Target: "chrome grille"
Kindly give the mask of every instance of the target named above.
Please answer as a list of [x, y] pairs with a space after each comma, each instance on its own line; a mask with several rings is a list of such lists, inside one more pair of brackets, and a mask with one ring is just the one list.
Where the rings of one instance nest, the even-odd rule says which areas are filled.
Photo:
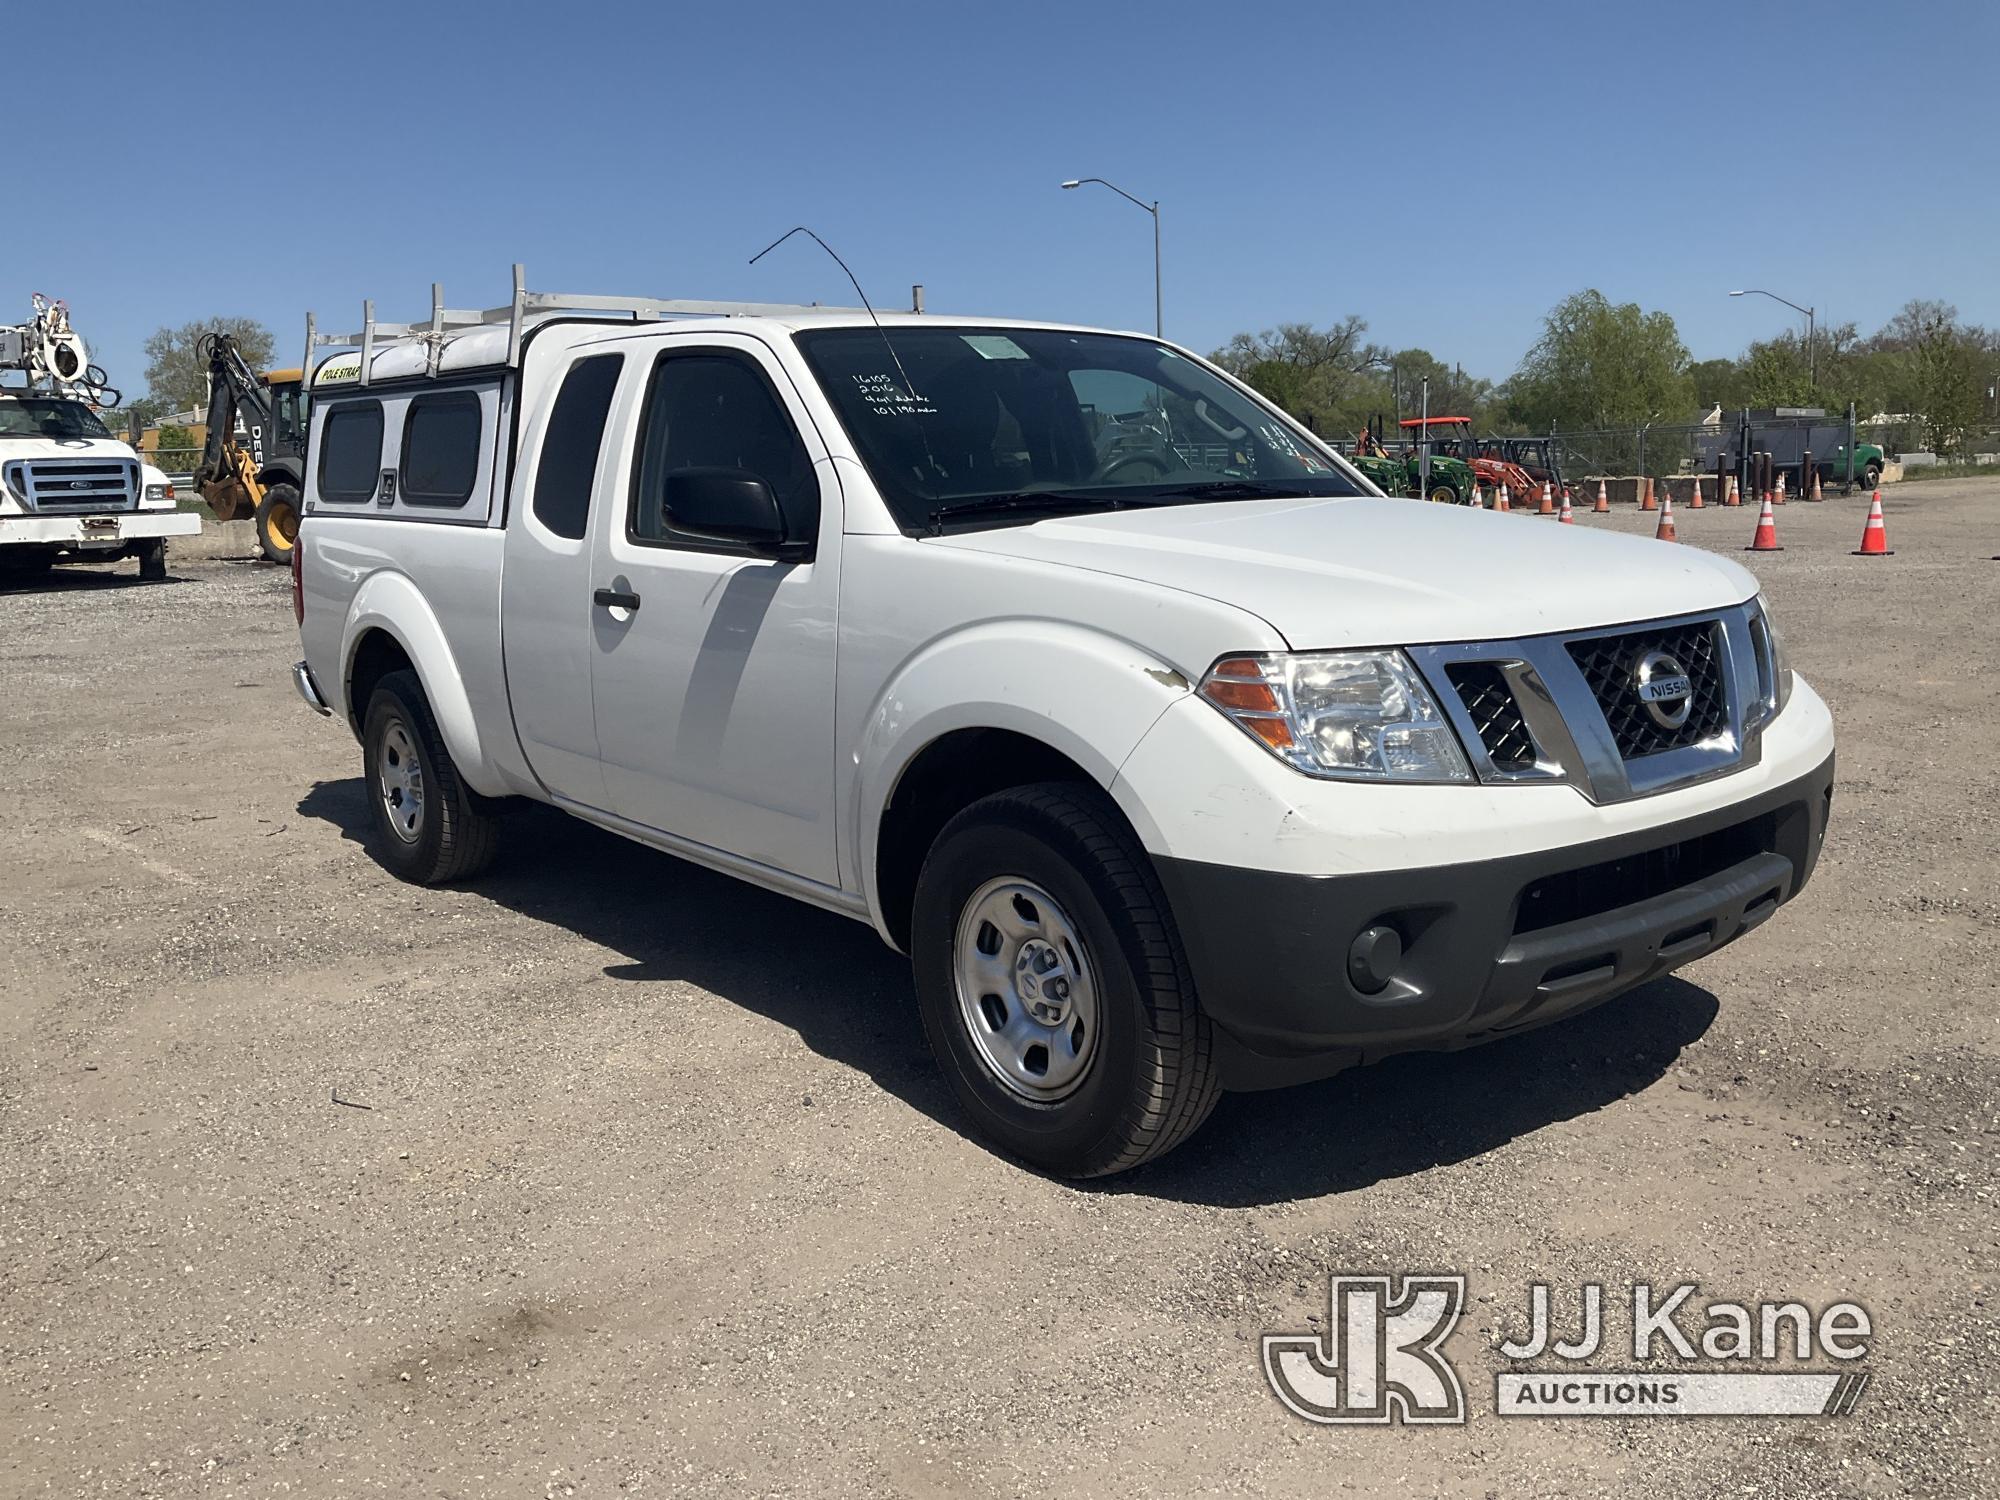
[[1446, 670], [1494, 767], [1504, 771], [1525, 770], [1536, 765], [1536, 747], [1514, 695], [1497, 664], [1485, 660], [1453, 664]]
[[139, 499], [139, 469], [129, 460], [29, 460], [8, 466], [13, 486], [21, 492], [28, 509], [41, 512], [98, 512], [135, 509]]
[[[1621, 756], [1630, 760], [1696, 745], [1718, 735], [1728, 727], [1728, 702], [1715, 621], [1702, 622], [1568, 642], [1568, 649], [1602, 711]], [[1636, 672], [1641, 659], [1655, 651], [1673, 657], [1689, 679], [1692, 699], [1687, 719], [1676, 728], [1657, 723], [1638, 694]]]
[[[1478, 780], [1495, 785], [1569, 784], [1599, 805], [1645, 796], [1758, 764], [1771, 684], [1767, 640], [1756, 600], [1722, 609], [1598, 631], [1406, 646], [1450, 722]], [[1668, 690], [1643, 693], [1638, 668], [1654, 650], [1669, 655], [1689, 682], [1687, 698]], [[1656, 660], [1646, 672], [1646, 686], [1658, 689], [1674, 669]], [[1680, 704], [1687, 708], [1686, 721], [1673, 725]], [[1647, 707], [1649, 697], [1660, 705], [1658, 717]]]

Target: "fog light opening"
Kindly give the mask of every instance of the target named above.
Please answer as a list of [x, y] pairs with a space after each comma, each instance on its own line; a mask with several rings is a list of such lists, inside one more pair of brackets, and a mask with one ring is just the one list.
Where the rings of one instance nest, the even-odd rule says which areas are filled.
[[1379, 994], [1391, 984], [1402, 961], [1404, 950], [1403, 939], [1396, 928], [1376, 922], [1363, 929], [1355, 938], [1350, 946], [1347, 963], [1349, 979], [1355, 989], [1365, 995]]

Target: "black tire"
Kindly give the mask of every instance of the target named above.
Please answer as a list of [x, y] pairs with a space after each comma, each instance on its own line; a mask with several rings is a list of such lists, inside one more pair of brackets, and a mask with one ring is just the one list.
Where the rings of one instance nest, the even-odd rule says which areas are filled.
[[[911, 950], [919, 1008], [930, 1045], [979, 1133], [1016, 1157], [1054, 1174], [1081, 1178], [1117, 1173], [1159, 1156], [1185, 1140], [1209, 1115], [1219, 1095], [1211, 1025], [1199, 1007], [1173, 920], [1151, 864], [1109, 799], [1092, 787], [1055, 783], [1014, 788], [983, 799], [960, 813], [942, 830], [923, 866], [913, 910]], [[1046, 1101], [1022, 1096], [982, 1056], [968, 1012], [986, 1001], [961, 1006], [955, 952], [958, 929], [974, 898], [1000, 879], [1029, 881], [1052, 897], [1075, 927], [1094, 996], [1096, 1033], [1078, 1080], [1064, 1097]]]
[[1464, 503], [1462, 498], [1454, 488], [1448, 484], [1434, 484], [1428, 498], [1431, 503], [1455, 505]]
[[269, 489], [255, 510], [254, 525], [260, 551], [266, 559], [276, 563], [289, 564], [298, 529], [300, 510], [300, 492], [291, 484], [279, 484]]
[[1864, 466], [1860, 476], [1861, 487], [1872, 492], [1880, 486], [1881, 466], [1870, 463]]
[[163, 581], [167, 578], [166, 557], [166, 541], [162, 538], [150, 540], [141, 544], [138, 553], [138, 576], [143, 581]]
[[[464, 785], [440, 735], [418, 678], [411, 670], [387, 673], [376, 686], [368, 703], [363, 727], [364, 789], [370, 806], [378, 857], [396, 875], [417, 884], [434, 885], [465, 878], [487, 867], [498, 850], [499, 819], [492, 803]], [[387, 782], [408, 777], [410, 751], [414, 752], [418, 791], [412, 824], [401, 827], [392, 816]]]

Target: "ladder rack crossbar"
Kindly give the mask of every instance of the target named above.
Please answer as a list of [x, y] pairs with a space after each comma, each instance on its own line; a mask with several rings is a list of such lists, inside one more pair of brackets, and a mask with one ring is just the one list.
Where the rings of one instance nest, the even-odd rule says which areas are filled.
[[[509, 331], [507, 365], [518, 365], [525, 321], [529, 314], [571, 312], [609, 314], [637, 323], [673, 318], [782, 316], [803, 312], [866, 313], [867, 308], [824, 305], [651, 298], [579, 293], [535, 292], [526, 289], [521, 265], [514, 266], [515, 297], [506, 305], [484, 309], [444, 308], [441, 288], [434, 282], [432, 316], [420, 322], [383, 322], [373, 318], [373, 301], [365, 302], [363, 327], [357, 332], [320, 332], [314, 315], [308, 315], [304, 365], [309, 379], [315, 352], [323, 348], [359, 348], [364, 355], [358, 384], [371, 384], [373, 355], [387, 343], [423, 338], [433, 339], [484, 327], [506, 326]], [[434, 346], [426, 362], [430, 372], [436, 374], [439, 352]]]

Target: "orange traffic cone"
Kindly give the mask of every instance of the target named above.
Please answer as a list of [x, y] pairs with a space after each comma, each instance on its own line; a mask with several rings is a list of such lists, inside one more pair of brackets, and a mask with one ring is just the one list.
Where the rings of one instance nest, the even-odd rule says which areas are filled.
[[1732, 475], [1729, 480], [1726, 498], [1723, 503], [1727, 507], [1740, 507], [1741, 501], [1736, 477]]
[[1641, 492], [1640, 507], [1641, 511], [1651, 511], [1659, 508], [1655, 497], [1653, 481], [1649, 478], [1645, 478], [1640, 481]]
[[1507, 484], [1503, 481], [1500, 485], [1493, 509], [1497, 512], [1507, 512], [1511, 510], [1509, 499], [1509, 492]]
[[1597, 490], [1596, 500], [1593, 509], [1593, 513], [1600, 514], [1609, 513], [1610, 509], [1605, 482], [1601, 478]]
[[1852, 555], [1867, 556], [1892, 556], [1894, 551], [1887, 546], [1880, 494], [1878, 489], [1874, 494], [1860, 546]]
[[1820, 476], [1815, 468], [1812, 490], [1809, 498], [1814, 502], [1822, 502], [1824, 498]]
[[1786, 503], [1786, 476], [1781, 472], [1777, 477], [1774, 500], [1776, 505], [1782, 505]]
[[1476, 479], [1466, 504], [1474, 508], [1485, 508], [1485, 500]]
[[1561, 497], [1560, 508], [1557, 517], [1559, 524], [1573, 524], [1571, 497], [1566, 487]]
[[1690, 509], [1701, 509], [1706, 507], [1702, 496], [1700, 475], [1693, 479], [1693, 488]]
[[1777, 539], [1772, 496], [1767, 492], [1763, 498], [1760, 514], [1751, 546], [1744, 550], [1762, 552], [1784, 550]]
[[1544, 515], [1552, 515], [1556, 513], [1551, 483], [1545, 480], [1541, 493], [1537, 514]]
[[1670, 492], [1663, 492], [1663, 502], [1660, 507], [1660, 517], [1656, 532], [1656, 539], [1670, 542], [1677, 541], [1677, 532], [1673, 518]]

